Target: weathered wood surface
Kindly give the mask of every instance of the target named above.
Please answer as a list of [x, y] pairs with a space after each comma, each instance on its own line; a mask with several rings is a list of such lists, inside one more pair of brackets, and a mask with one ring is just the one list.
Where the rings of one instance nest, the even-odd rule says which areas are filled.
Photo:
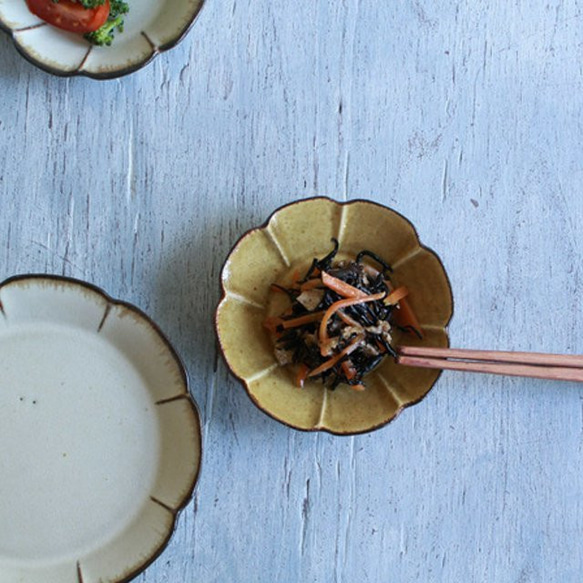
[[450, 328], [453, 346], [583, 353], [581, 302], [583, 235], [583, 17], [578, 0], [495, 3], [465, 0], [447, 3], [300, 0], [242, 3], [235, 0], [209, 0], [193, 30], [181, 45], [131, 77], [109, 82], [53, 78], [24, 62], [5, 35], [0, 35], [0, 278], [23, 272], [54, 272], [86, 279], [143, 308], [161, 325], [185, 360], [204, 422], [204, 467], [194, 500], [183, 513], [169, 548], [137, 581], [142, 583], [225, 582], [580, 582], [583, 572], [583, 387], [574, 384], [445, 373], [427, 399], [376, 433], [350, 438], [294, 432], [259, 412], [217, 359], [212, 321], [221, 263], [237, 238], [282, 203], [321, 193], [341, 200], [364, 196], [396, 208], [415, 223], [423, 241], [441, 255], [453, 285], [457, 310]]

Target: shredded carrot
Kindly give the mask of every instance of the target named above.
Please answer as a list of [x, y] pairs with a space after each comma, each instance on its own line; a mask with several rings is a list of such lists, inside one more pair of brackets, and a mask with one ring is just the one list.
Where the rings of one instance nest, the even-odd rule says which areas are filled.
[[339, 279], [334, 277], [323, 271], [321, 275], [322, 283], [345, 298], [357, 298], [368, 297], [367, 293]]
[[387, 352], [387, 348], [377, 339], [376, 338], [375, 343], [377, 348], [379, 352], [379, 354], [386, 354]]
[[356, 376], [357, 372], [356, 368], [353, 365], [351, 361], [347, 359], [347, 360], [343, 361], [341, 365], [342, 370], [347, 380], [351, 380], [352, 379]]
[[323, 285], [322, 279], [318, 278], [313, 278], [301, 284], [300, 287], [301, 291], [305, 291], [319, 287]]
[[399, 302], [399, 309], [393, 311], [394, 320], [397, 325], [403, 328], [412, 327], [418, 332], [421, 337], [423, 337], [423, 331], [418, 320], [407, 299], [403, 297]]
[[298, 285], [301, 278], [300, 273], [298, 269], [296, 269], [295, 271], [294, 269], [291, 279], [291, 288], [296, 288]]
[[[405, 296], [403, 296], [398, 301], [398, 309], [393, 311], [394, 323], [403, 328], [414, 328], [419, 334], [422, 339], [423, 335], [423, 331], [415, 314]], [[385, 303], [389, 303], [388, 301], [394, 293], [400, 290], [402, 286], [393, 291], [389, 283], [389, 290], [391, 293], [385, 299]]]
[[283, 288], [278, 285], [274, 284], [271, 284], [270, 288], [273, 292], [280, 293], [286, 293], [286, 292]]
[[309, 370], [308, 366], [302, 362], [299, 366], [295, 376], [295, 383], [298, 388], [303, 388], [305, 380], [308, 374]]
[[359, 328], [362, 328], [362, 325], [348, 315], [342, 310], [338, 310], [337, 314], [342, 321], [346, 324]]
[[284, 329], [294, 328], [306, 324], [318, 321], [323, 317], [325, 311], [321, 311], [317, 312], [314, 312], [300, 316], [287, 320], [282, 319], [281, 324]]
[[381, 292], [376, 294], [366, 296], [362, 298], [347, 298], [333, 303], [326, 311], [323, 316], [319, 329], [319, 339], [322, 356], [328, 356], [328, 349], [330, 341], [327, 330], [327, 326], [330, 319], [338, 310], [353, 305], [379, 300], [383, 299], [385, 296], [385, 292]]
[[401, 300], [407, 296], [409, 292], [405, 286], [400, 286], [389, 294], [384, 300], [384, 304], [391, 305], [397, 304]]
[[342, 350], [308, 373], [308, 377], [316, 376], [327, 370], [331, 368], [345, 356], [349, 354], [355, 350], [361, 343], [364, 338], [364, 335], [359, 335], [349, 344]]
[[269, 331], [274, 334], [277, 333], [277, 327], [282, 324], [282, 319], [279, 317], [269, 316], [264, 320], [263, 325]]

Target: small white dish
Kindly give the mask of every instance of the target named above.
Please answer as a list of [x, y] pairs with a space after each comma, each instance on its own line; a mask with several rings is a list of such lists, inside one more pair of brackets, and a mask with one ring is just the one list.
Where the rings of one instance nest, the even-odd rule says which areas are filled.
[[143, 67], [157, 55], [175, 46], [189, 31], [203, 5], [204, 0], [129, 0], [130, 12], [125, 16], [124, 32], [117, 34], [111, 47], [97, 47], [90, 44], [80, 35], [64, 31], [47, 24], [29, 11], [25, 0], [0, 0], [0, 28], [10, 34], [18, 51], [33, 64], [50, 73], [60, 76], [71, 76], [80, 75], [98, 79], [116, 78], [133, 72]]
[[0, 525], [0, 583], [88, 583], [129, 581], [155, 559], [165, 547], [173, 531], [177, 514], [190, 499], [198, 477], [201, 457], [200, 421], [196, 405], [189, 395], [185, 370], [171, 345], [152, 321], [135, 307], [113, 300], [98, 288], [84, 282], [53, 276], [19, 276], [0, 283]]

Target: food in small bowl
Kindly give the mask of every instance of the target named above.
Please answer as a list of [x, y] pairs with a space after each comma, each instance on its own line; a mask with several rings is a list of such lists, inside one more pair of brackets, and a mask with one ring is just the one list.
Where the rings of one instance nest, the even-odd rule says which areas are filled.
[[[232, 250], [224, 265], [221, 278], [223, 294], [216, 313], [216, 330], [224, 358], [232, 373], [241, 380], [253, 402], [264, 412], [294, 428], [311, 431], [322, 430], [337, 434], [356, 434], [376, 429], [390, 422], [405, 407], [421, 400], [437, 380], [439, 371], [399, 366], [391, 356], [391, 350], [401, 345], [448, 346], [447, 326], [453, 311], [451, 289], [443, 265], [435, 253], [422, 245], [412, 224], [395, 211], [370, 201], [359, 200], [343, 203], [320, 197], [294, 202], [275, 211], [265, 224], [244, 234]], [[323, 361], [303, 362], [307, 369], [300, 373], [302, 361], [285, 363], [290, 354], [278, 354], [277, 333], [285, 339], [286, 330], [277, 319], [308, 316], [307, 312], [325, 312], [335, 303], [356, 298], [341, 297], [341, 293], [360, 295], [346, 286], [339, 294], [322, 281], [322, 273], [329, 284], [332, 277], [377, 298], [345, 307], [379, 304], [375, 309], [394, 313], [385, 324], [356, 320], [353, 310], [335, 308], [328, 316], [320, 338], [324, 313], [317, 316], [311, 332], [317, 336], [315, 347]], [[304, 312], [293, 305], [311, 285], [329, 295], [330, 305], [318, 311], [315, 297]], [[357, 368], [352, 360], [344, 358], [350, 350], [354, 358], [363, 345], [363, 328], [367, 339], [381, 344], [377, 354]], [[341, 341], [329, 339], [349, 330], [347, 321], [335, 331], [340, 311], [349, 315], [355, 325]], [[368, 272], [366, 285], [360, 273], [345, 277], [339, 270], [359, 271], [355, 263]], [[334, 255], [329, 265], [313, 268], [314, 262], [329, 258], [332, 244]], [[338, 356], [332, 367], [318, 371], [325, 361]], [[288, 338], [294, 351], [299, 346], [295, 339]], [[392, 268], [392, 273], [375, 257]]]
[[49, 24], [66, 31], [79, 34], [92, 44], [98, 46], [110, 46], [113, 42], [116, 31], [123, 32], [124, 18], [129, 11], [129, 4], [122, 0], [25, 0], [31, 12]]
[[287, 287], [272, 283], [272, 291], [284, 294], [289, 304], [280, 315], [266, 318], [264, 325], [272, 333], [275, 349], [274, 353], [279, 365], [294, 367], [296, 385], [301, 388], [307, 379], [319, 379], [332, 391], [342, 384], [359, 391], [365, 390], [366, 375], [378, 367], [387, 356], [396, 357], [397, 353], [392, 344], [392, 336], [395, 328], [422, 336], [422, 331], [406, 300], [409, 291], [404, 286], [394, 289], [391, 280], [392, 267], [381, 258], [369, 250], [361, 250], [353, 260], [334, 262], [339, 249], [339, 242], [333, 238], [334, 249], [321, 259], [315, 258], [304, 277], [295, 274], [293, 282]]
[[202, 7], [205, 0], [87, 0], [0, 0], [0, 28], [10, 35], [18, 51], [29, 61], [45, 71], [58, 76], [85, 76], [96, 79], [108, 79], [120, 77], [134, 72], [146, 65], [159, 54], [172, 48], [188, 33]]

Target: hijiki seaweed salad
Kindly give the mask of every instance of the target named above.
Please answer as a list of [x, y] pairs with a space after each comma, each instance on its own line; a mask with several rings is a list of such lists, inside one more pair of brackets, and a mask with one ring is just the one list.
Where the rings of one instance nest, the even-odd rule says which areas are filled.
[[279, 365], [295, 367], [295, 384], [302, 388], [306, 379], [320, 379], [330, 390], [345, 384], [356, 390], [365, 390], [364, 377], [378, 366], [386, 356], [396, 357], [397, 353], [391, 341], [394, 328], [422, 337], [422, 330], [406, 298], [408, 291], [404, 286], [394, 287], [391, 281], [392, 268], [379, 255], [364, 249], [353, 260], [335, 261], [339, 246], [337, 239], [332, 239], [335, 248], [322, 259], [314, 259], [310, 267], [304, 275], [294, 274], [293, 281], [289, 287], [271, 284], [272, 291], [287, 295], [291, 304], [282, 315], [267, 317], [264, 324], [274, 338], [275, 355]]

